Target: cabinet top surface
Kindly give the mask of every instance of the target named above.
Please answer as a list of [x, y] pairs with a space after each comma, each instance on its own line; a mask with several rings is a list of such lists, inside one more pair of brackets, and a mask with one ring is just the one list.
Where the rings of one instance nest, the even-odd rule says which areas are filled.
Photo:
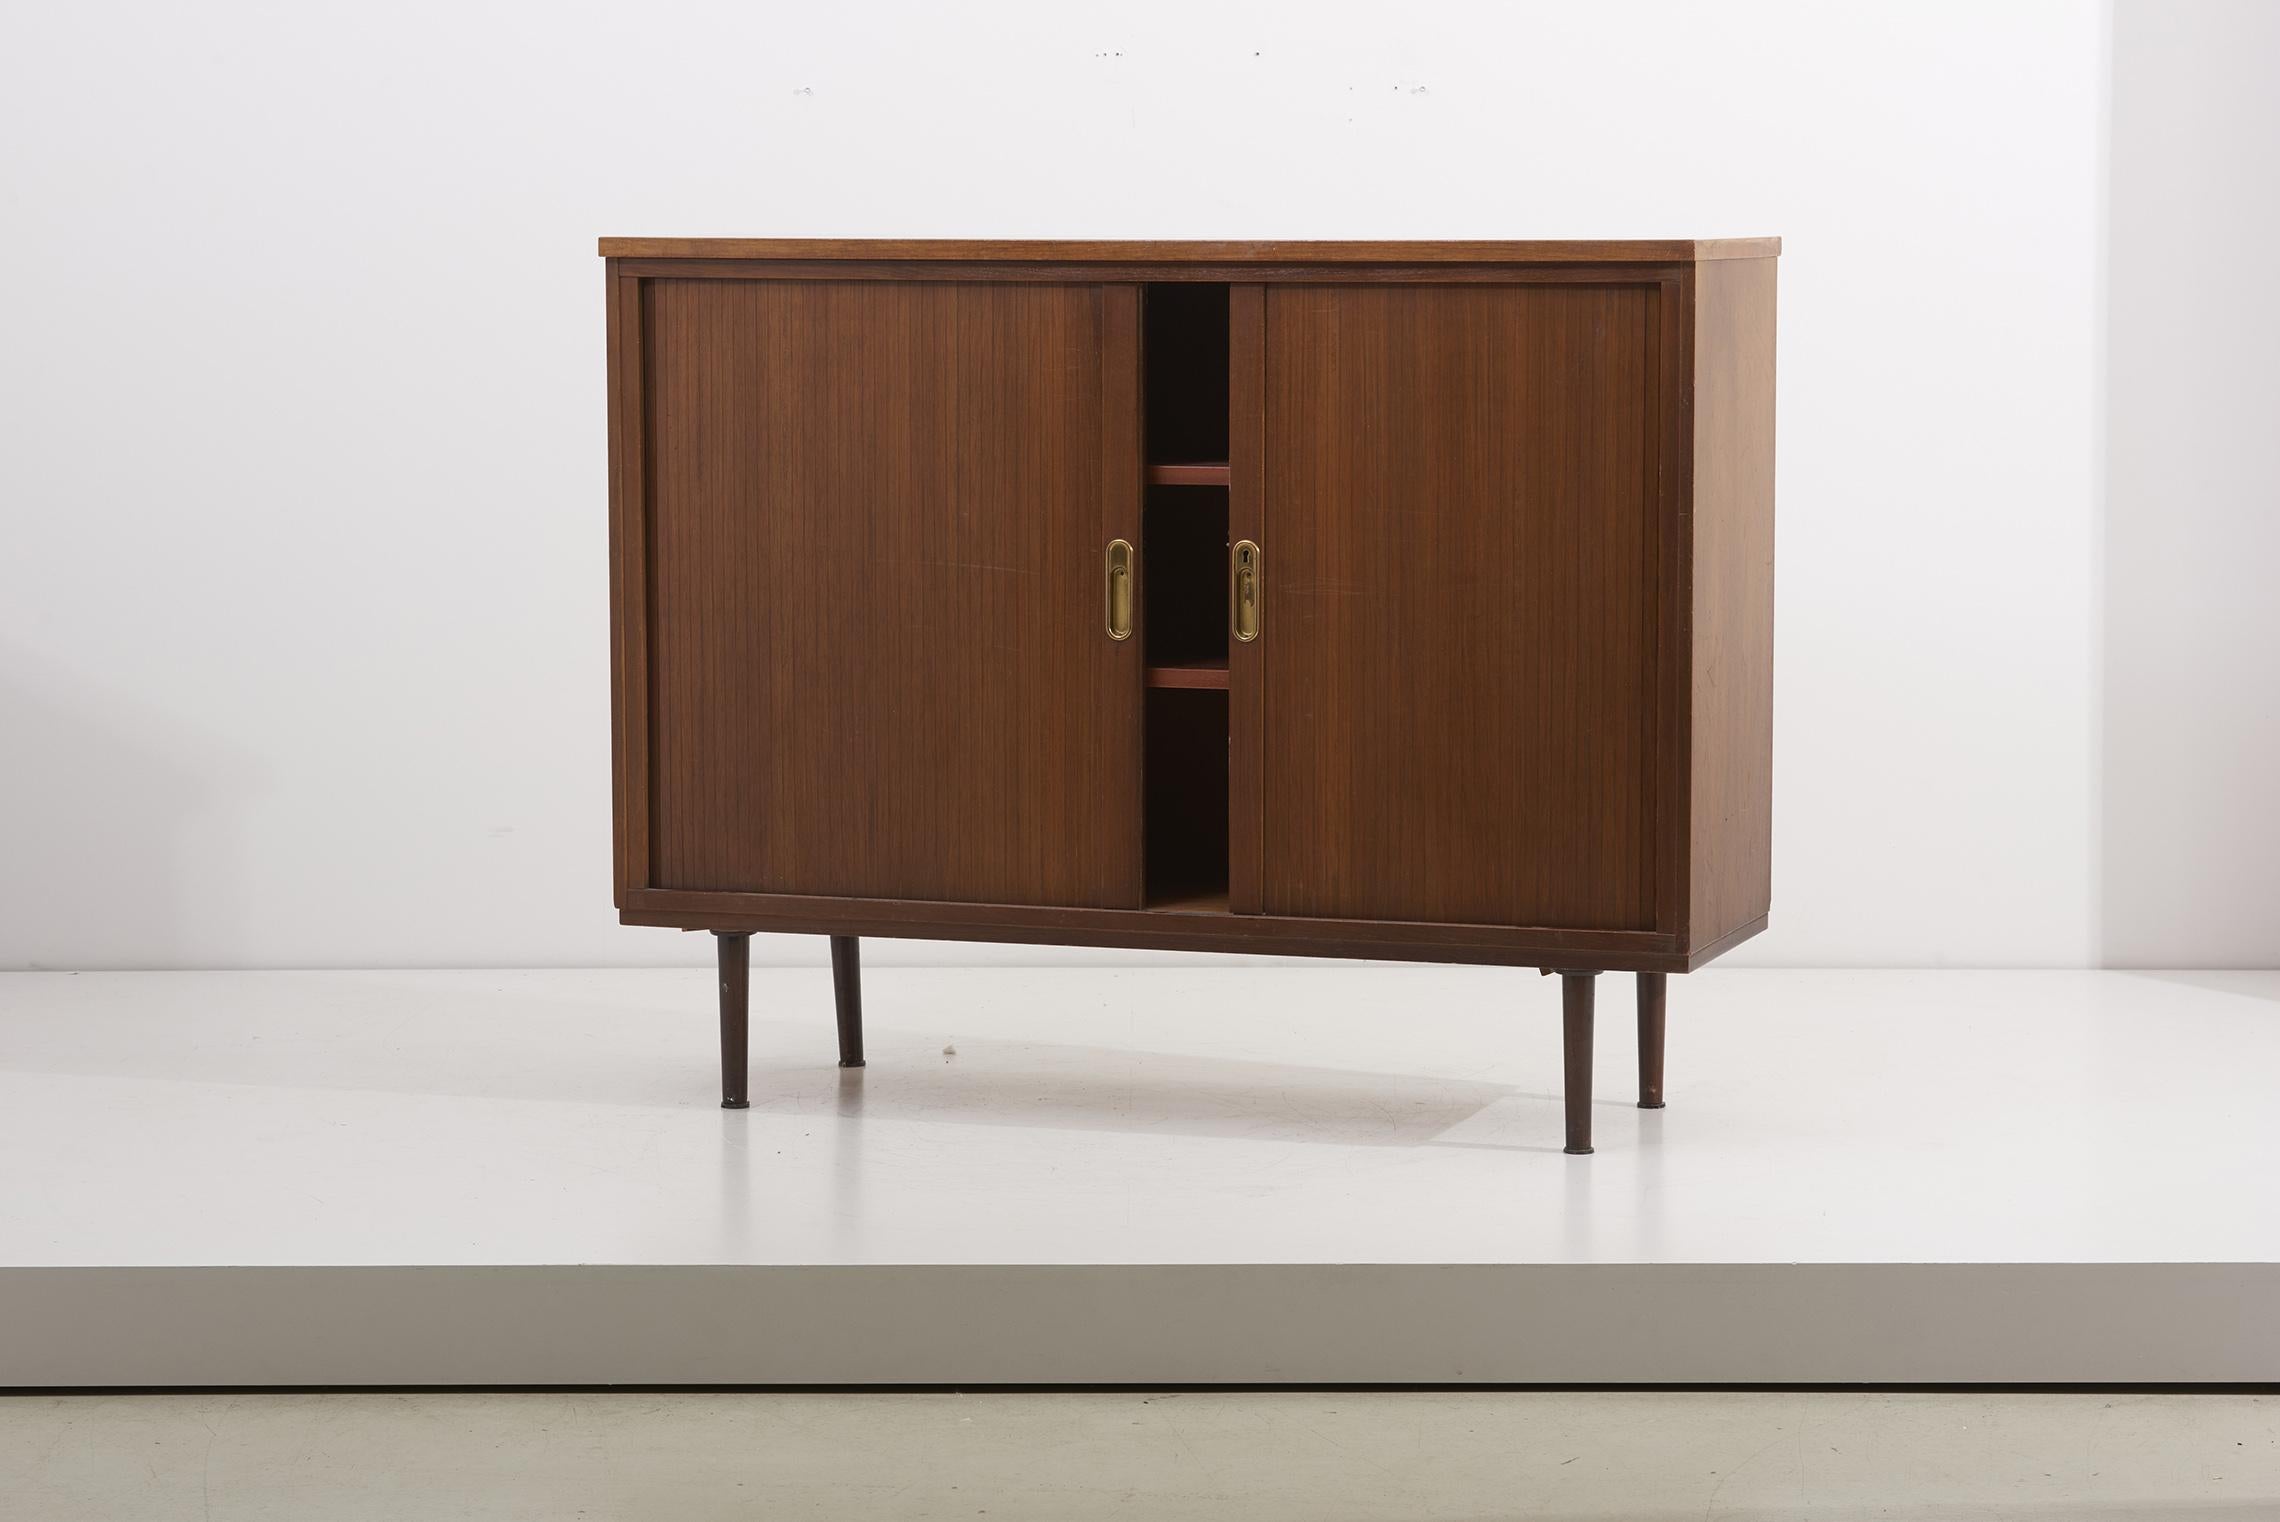
[[1664, 263], [1776, 257], [1781, 239], [1771, 237], [1692, 240], [1376, 241], [1177, 241], [760, 239], [603, 237], [598, 250], [604, 257], [654, 259], [965, 261], [1260, 264], [1501, 264]]

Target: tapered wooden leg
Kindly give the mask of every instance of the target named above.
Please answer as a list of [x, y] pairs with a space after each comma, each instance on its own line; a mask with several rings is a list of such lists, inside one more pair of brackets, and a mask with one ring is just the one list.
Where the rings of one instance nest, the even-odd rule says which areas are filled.
[[860, 985], [859, 938], [852, 936], [831, 936], [830, 941], [839, 1044], [839, 1065], [843, 1068], [860, 1068], [865, 1066]]
[[1562, 983], [1566, 1137], [1565, 1152], [1574, 1156], [1593, 1152], [1591, 1129], [1595, 972], [1561, 972]]
[[749, 944], [749, 933], [715, 931], [718, 961], [723, 1109], [747, 1108]]
[[1664, 1107], [1663, 1089], [1667, 987], [1667, 974], [1643, 972], [1636, 975], [1638, 1037], [1639, 1108], [1659, 1109]]

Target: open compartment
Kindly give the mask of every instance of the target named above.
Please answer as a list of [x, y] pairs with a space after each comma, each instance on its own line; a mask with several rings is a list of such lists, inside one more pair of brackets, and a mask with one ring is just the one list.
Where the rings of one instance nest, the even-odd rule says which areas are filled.
[[1144, 626], [1144, 647], [1153, 685], [1157, 673], [1166, 669], [1217, 670], [1224, 687], [1228, 648], [1227, 493], [1222, 487], [1148, 487], [1143, 512], [1146, 616]]
[[1230, 291], [1224, 284], [1168, 283], [1144, 287], [1142, 319], [1146, 479], [1140, 588], [1146, 677], [1144, 782], [1145, 900], [1155, 909], [1226, 909], [1228, 884], [1229, 715], [1228, 608]]
[[[1165, 283], [1143, 288], [1143, 340], [1147, 460], [1155, 480], [1177, 480], [1164, 473], [1182, 467], [1215, 467], [1217, 485], [1225, 486], [1229, 451], [1229, 286], [1205, 283]], [[1192, 477], [1185, 484], [1202, 484]]]
[[1225, 911], [1228, 891], [1228, 692], [1223, 688], [1152, 688], [1145, 694], [1145, 896], [1149, 908]]

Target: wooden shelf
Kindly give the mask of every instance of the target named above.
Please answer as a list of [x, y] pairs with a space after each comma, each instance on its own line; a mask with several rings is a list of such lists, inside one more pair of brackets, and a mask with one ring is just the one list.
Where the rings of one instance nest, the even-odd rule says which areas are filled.
[[1152, 688], [1209, 689], [1226, 690], [1229, 685], [1228, 669], [1224, 662], [1195, 662], [1166, 665], [1156, 665], [1145, 668], [1145, 686]]
[[1230, 482], [1230, 466], [1226, 463], [1179, 463], [1175, 464], [1152, 464], [1147, 467], [1146, 478], [1149, 484], [1167, 486], [1228, 486]]
[[1173, 914], [1211, 914], [1224, 915], [1229, 912], [1229, 894], [1224, 886], [1174, 891], [1159, 899], [1148, 902], [1145, 907], [1149, 912]]

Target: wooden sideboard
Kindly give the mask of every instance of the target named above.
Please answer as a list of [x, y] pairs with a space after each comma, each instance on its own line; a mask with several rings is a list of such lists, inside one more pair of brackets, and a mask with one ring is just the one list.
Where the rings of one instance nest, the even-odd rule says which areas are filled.
[[1637, 973], [1642, 1105], [1660, 1105], [1665, 983], [1764, 928], [1769, 901], [1776, 240], [1477, 243], [842, 242], [608, 238], [607, 258], [616, 898], [623, 923], [713, 931], [720, 956], [724, 1105], [744, 1105], [747, 950], [753, 931], [831, 936], [843, 1063], [862, 1062], [857, 940], [864, 935], [1508, 964], [1562, 976], [1568, 1151], [1589, 1152], [1593, 979], [1605, 970]]

